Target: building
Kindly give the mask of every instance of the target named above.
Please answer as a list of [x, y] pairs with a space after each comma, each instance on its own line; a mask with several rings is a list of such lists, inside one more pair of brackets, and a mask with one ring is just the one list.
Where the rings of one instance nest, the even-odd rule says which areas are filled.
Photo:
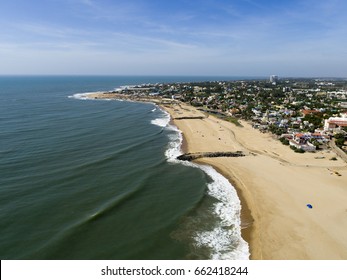
[[298, 149], [301, 149], [308, 152], [312, 152], [316, 150], [316, 147], [314, 145], [307, 141], [304, 143], [299, 137], [299, 142], [293, 139], [289, 141], [290, 146], [293, 146]]
[[270, 78], [270, 82], [273, 83], [277, 83], [278, 79], [278, 76], [276, 75], [271, 75]]
[[330, 117], [330, 118], [325, 120], [324, 129], [324, 131], [333, 131], [337, 129], [339, 129], [343, 127], [347, 127], [347, 117]]
[[342, 108], [347, 108], [347, 102], [340, 102], [339, 106]]
[[312, 110], [302, 109], [301, 111], [304, 116], [309, 115], [314, 115], [321, 114], [321, 112], [317, 110]]

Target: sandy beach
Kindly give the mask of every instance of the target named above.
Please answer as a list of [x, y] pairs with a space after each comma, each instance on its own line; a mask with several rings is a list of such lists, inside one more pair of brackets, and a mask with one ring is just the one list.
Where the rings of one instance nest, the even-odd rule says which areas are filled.
[[[294, 259], [347, 259], [347, 164], [332, 151], [321, 151], [314, 153], [296, 154], [288, 147], [273, 139], [271, 135], [262, 133], [252, 128], [250, 124], [240, 121], [243, 127], [239, 127], [229, 122], [221, 120], [212, 116], [208, 116], [192, 107], [181, 103], [174, 105], [164, 105], [163, 108], [169, 112], [175, 124], [182, 132], [185, 139], [185, 152], [243, 151], [247, 156], [234, 158], [230, 157], [208, 158], [198, 159], [199, 163], [211, 165], [224, 175], [236, 188], [242, 204], [242, 234], [244, 238], [250, 245], [251, 259], [277, 259], [281, 260]], [[338, 157], [337, 161], [329, 160], [333, 157]], [[311, 204], [313, 208], [308, 208], [306, 204]], [[204, 119], [196, 119], [200, 116]]]

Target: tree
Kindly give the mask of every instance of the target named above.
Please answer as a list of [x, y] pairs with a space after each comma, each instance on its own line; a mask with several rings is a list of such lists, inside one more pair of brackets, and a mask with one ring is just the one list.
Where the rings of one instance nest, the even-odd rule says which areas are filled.
[[308, 121], [308, 122], [313, 124], [314, 126], [314, 128], [318, 128], [321, 127], [323, 121], [323, 117], [322, 114], [310, 114], [306, 115], [303, 119], [304, 121]]
[[283, 145], [289, 145], [289, 140], [287, 138], [283, 137], [282, 137], [279, 139]]
[[343, 133], [339, 133], [334, 136], [335, 138], [335, 142], [338, 147], [342, 147], [343, 146], [345, 141], [345, 137]]

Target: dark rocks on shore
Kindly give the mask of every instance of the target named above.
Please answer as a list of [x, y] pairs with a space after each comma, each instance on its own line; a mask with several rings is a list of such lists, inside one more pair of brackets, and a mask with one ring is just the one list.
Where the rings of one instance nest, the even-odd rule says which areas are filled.
[[211, 158], [216, 157], [242, 157], [246, 155], [241, 151], [237, 151], [235, 152], [213, 152], [195, 153], [191, 153], [183, 154], [177, 157], [178, 160], [187, 161], [191, 161], [200, 158], [207, 157]]
[[203, 116], [193, 116], [191, 117], [177, 117], [173, 119], [177, 120], [192, 119], [200, 119], [201, 120], [207, 118]]

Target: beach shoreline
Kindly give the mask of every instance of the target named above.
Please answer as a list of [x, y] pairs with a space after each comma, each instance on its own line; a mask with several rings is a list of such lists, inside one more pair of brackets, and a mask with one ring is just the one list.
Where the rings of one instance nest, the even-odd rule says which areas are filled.
[[[210, 165], [219, 173], [225, 177], [232, 185], [235, 189], [236, 191], [241, 204], [241, 216], [240, 214], [241, 222], [241, 235], [244, 240], [248, 243], [249, 247], [250, 259], [252, 259], [252, 252], [253, 248], [252, 244], [252, 240], [251, 236], [252, 236], [253, 225], [254, 219], [252, 215], [251, 210], [245, 197], [242, 189], [240, 186], [241, 183], [236, 180], [233, 176], [227, 173], [226, 173], [217, 166], [213, 164], [209, 164]], [[199, 164], [208, 164], [208, 163], [203, 160], [200, 159], [195, 161]]]
[[[188, 105], [182, 103], [162, 106], [165, 111], [169, 112], [174, 123], [182, 133], [185, 140], [184, 152], [243, 151], [247, 156], [240, 158], [200, 158], [194, 162], [210, 165], [231, 182], [237, 191], [242, 207], [241, 216], [242, 237], [248, 242], [250, 250], [250, 259], [347, 259], [347, 242], [343, 236], [347, 227], [346, 211], [343, 197], [347, 197], [347, 167], [345, 162], [340, 159], [333, 162], [329, 158], [338, 156], [332, 151], [319, 151], [319, 160], [316, 153], [307, 153], [298, 155], [267, 134], [261, 133], [242, 120], [243, 127], [238, 127], [226, 121], [205, 114]], [[318, 208], [316, 213], [307, 208], [306, 203], [312, 203]], [[203, 119], [191, 118], [203, 115]], [[299, 182], [305, 182], [301, 188]]]
[[[252, 237], [251, 239], [253, 221], [254, 221], [251, 213], [251, 209], [249, 208], [248, 203], [243, 194], [243, 190], [239, 186], [240, 183], [237, 183], [237, 179], [224, 171], [213, 164], [208, 163], [202, 159], [198, 159], [193, 162], [202, 165], [208, 165], [212, 166], [215, 170], [227, 179], [232, 185], [235, 189], [241, 204], [241, 235], [244, 240], [248, 243], [249, 246], [250, 260], [252, 256]], [[189, 146], [184, 132], [180, 130], [180, 126], [177, 120], [175, 121], [174, 117], [174, 113], [167, 107], [160, 105], [161, 109], [170, 114], [170, 119], [171, 117], [170, 123], [175, 126], [179, 129], [182, 135], [182, 140], [181, 149], [182, 153], [189, 153], [191, 150]]]
[[[347, 241], [345, 237], [347, 226], [347, 210], [345, 201], [347, 196], [347, 164], [332, 150], [323, 150], [313, 153], [297, 154], [274, 138], [269, 134], [260, 132], [244, 121], [240, 121], [241, 127], [229, 122], [209, 115], [187, 104], [173, 100], [156, 100], [152, 98], [147, 101], [155, 104], [170, 114], [172, 123], [181, 131], [183, 137], [182, 150], [189, 153], [222, 152], [233, 152], [240, 151], [246, 156], [237, 157], [199, 158], [195, 163], [209, 165], [229, 180], [235, 188], [241, 202], [242, 212], [242, 238], [248, 242], [251, 255], [249, 259], [288, 260], [336, 260], [347, 259]], [[109, 97], [104, 95], [91, 96], [96, 99]], [[333, 162], [331, 158], [339, 159]], [[313, 208], [306, 207], [313, 204]]]

